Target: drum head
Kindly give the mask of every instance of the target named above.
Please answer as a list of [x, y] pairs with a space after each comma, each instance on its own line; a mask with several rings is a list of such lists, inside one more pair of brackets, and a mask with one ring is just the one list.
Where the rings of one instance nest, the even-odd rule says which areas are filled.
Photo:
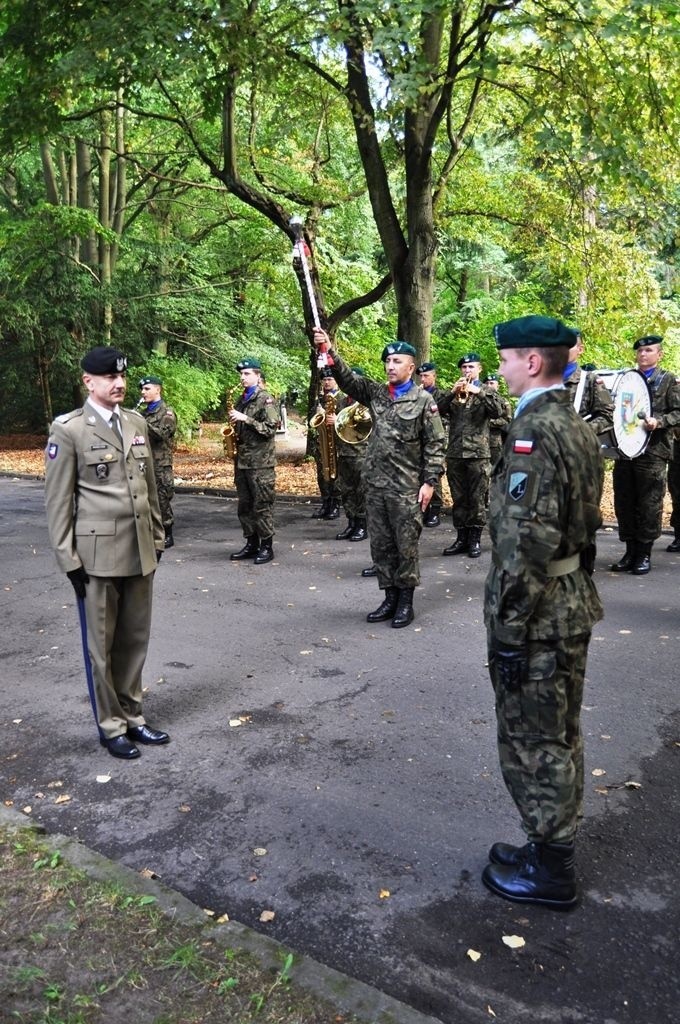
[[618, 449], [622, 455], [631, 459], [643, 453], [650, 439], [650, 433], [643, 427], [642, 420], [651, 415], [651, 396], [647, 382], [643, 375], [636, 370], [628, 370], [617, 379], [612, 395], [614, 404], [613, 421], [613, 428]]

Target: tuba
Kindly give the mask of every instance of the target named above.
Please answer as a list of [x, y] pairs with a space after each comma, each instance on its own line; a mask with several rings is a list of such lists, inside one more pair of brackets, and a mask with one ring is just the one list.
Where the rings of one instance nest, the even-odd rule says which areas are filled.
[[221, 429], [221, 433], [224, 452], [225, 457], [231, 459], [236, 462], [238, 450], [238, 441], [234, 424], [229, 419], [229, 414], [233, 408], [232, 396], [236, 389], [232, 388], [227, 391], [225, 405], [227, 417], [227, 422]]
[[373, 422], [369, 409], [358, 402], [354, 402], [339, 412], [336, 417], [335, 428], [336, 433], [345, 443], [353, 445], [362, 443], [368, 438], [373, 428]]
[[323, 400], [324, 407], [318, 411], [309, 421], [309, 427], [318, 431], [318, 442], [322, 476], [325, 481], [331, 481], [337, 479], [337, 457], [334, 430], [327, 425], [326, 420], [329, 415], [334, 415], [336, 406], [335, 398], [329, 394]]

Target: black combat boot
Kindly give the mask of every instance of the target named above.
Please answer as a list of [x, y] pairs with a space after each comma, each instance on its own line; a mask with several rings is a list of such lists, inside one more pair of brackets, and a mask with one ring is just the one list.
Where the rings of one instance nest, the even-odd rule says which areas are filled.
[[447, 556], [467, 553], [469, 544], [468, 529], [463, 527], [457, 530], [457, 537], [453, 544], [446, 548], [442, 553], [442, 554]]
[[667, 546], [666, 550], [669, 552], [680, 552], [680, 533], [676, 532], [674, 536], [674, 540]]
[[330, 506], [330, 498], [322, 498], [322, 504], [312, 513], [311, 518], [314, 519], [322, 519], [326, 517], [326, 514]]
[[522, 856], [518, 863], [506, 865], [491, 863], [487, 865], [482, 874], [482, 881], [494, 893], [513, 902], [539, 904], [558, 909], [567, 909], [575, 905], [577, 901], [574, 861], [574, 844], [544, 843], [530, 842], [522, 851]]
[[633, 541], [625, 541], [626, 549], [624, 554], [618, 562], [611, 565], [610, 570], [614, 572], [629, 572], [632, 568], [635, 558], [635, 547]]
[[478, 558], [481, 554], [481, 539], [482, 527], [476, 526], [468, 528], [468, 540], [469, 538], [468, 555], [471, 558]]
[[433, 528], [440, 526], [440, 517], [437, 509], [433, 509], [430, 504], [424, 514], [423, 523], [424, 527]]
[[413, 606], [413, 601], [414, 587], [400, 589], [398, 592], [398, 604], [392, 622], [392, 628], [403, 628], [412, 622], [414, 617]]
[[331, 498], [328, 503], [327, 512], [321, 517], [325, 520], [334, 520], [339, 518], [340, 513], [338, 499]]
[[361, 575], [363, 578], [376, 577], [377, 575], [377, 569], [375, 565], [370, 565], [372, 566], [366, 568], [362, 570]]
[[387, 587], [385, 590], [385, 596], [383, 601], [377, 609], [367, 615], [366, 620], [371, 623], [376, 622], [385, 621], [392, 618], [396, 612], [399, 599], [399, 590], [395, 587]]
[[498, 865], [515, 866], [521, 863], [528, 851], [528, 844], [520, 846], [499, 842], [492, 845], [488, 854], [488, 859], [493, 863]]
[[165, 536], [165, 540], [164, 545], [165, 549], [171, 548], [174, 544], [174, 540], [172, 526], [164, 527]]
[[633, 575], [644, 575], [650, 572], [651, 566], [651, 553], [653, 542], [647, 543], [640, 543], [636, 545], [634, 559], [630, 571]]
[[351, 536], [349, 538], [350, 541], [355, 542], [366, 540], [367, 538], [366, 518], [357, 517], [354, 521], [354, 529]]
[[230, 560], [236, 561], [250, 559], [254, 559], [258, 552], [259, 547], [259, 543], [257, 535], [253, 535], [246, 538], [245, 546], [237, 552], [230, 554]]
[[346, 527], [340, 532], [336, 536], [336, 540], [350, 540], [355, 529], [355, 522], [352, 518], [348, 518], [348, 522]]
[[254, 565], [262, 565], [274, 559], [273, 545], [273, 538], [271, 535], [270, 537], [261, 539], [258, 551], [254, 560]]

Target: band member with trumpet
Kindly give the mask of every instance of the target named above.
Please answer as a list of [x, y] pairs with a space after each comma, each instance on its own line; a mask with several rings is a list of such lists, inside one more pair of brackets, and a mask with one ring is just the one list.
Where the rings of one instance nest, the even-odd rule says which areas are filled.
[[477, 352], [468, 352], [457, 361], [462, 376], [437, 404], [441, 415], [449, 418], [449, 436], [446, 457], [446, 471], [453, 502], [453, 524], [457, 531], [456, 540], [443, 551], [444, 555], [468, 554], [471, 559], [481, 555], [481, 534], [486, 521], [486, 502], [491, 465], [489, 438], [490, 421], [503, 415], [503, 403], [500, 395], [481, 382], [481, 358]]
[[174, 410], [166, 404], [162, 396], [162, 379], [155, 375], [147, 375], [140, 380], [139, 385], [141, 397], [136, 407], [146, 420], [151, 448], [153, 465], [162, 520], [165, 533], [165, 549], [174, 546], [173, 530], [174, 518], [172, 507], [172, 500], [174, 495], [173, 449], [177, 423], [177, 419]]
[[262, 369], [259, 360], [246, 357], [237, 363], [236, 368], [240, 375], [240, 382], [244, 390], [228, 416], [235, 427], [237, 435], [237, 451], [234, 474], [238, 503], [238, 515], [245, 539], [245, 547], [230, 555], [231, 561], [251, 560], [258, 565], [267, 563], [275, 557], [273, 552], [275, 483], [275, 437], [279, 418], [274, 399], [263, 387]]
[[317, 465], [317, 481], [323, 504], [311, 515], [312, 519], [336, 520], [339, 516], [340, 491], [338, 484], [337, 450], [336, 437], [334, 432], [335, 412], [340, 395], [331, 366], [319, 369], [320, 385], [321, 389], [317, 411], [310, 421], [310, 427], [318, 431], [316, 467]]
[[[437, 402], [444, 396], [445, 392], [436, 383], [437, 365], [430, 361], [426, 361], [417, 367], [416, 372], [420, 379], [420, 386], [426, 392]], [[428, 528], [434, 528], [440, 526], [440, 514], [443, 503], [443, 497], [440, 480], [430, 503], [423, 517], [423, 525]], [[448, 425], [448, 419], [442, 416], [442, 421], [446, 431]]]
[[[372, 429], [372, 422], [369, 410], [353, 401], [350, 396], [342, 395], [336, 405], [336, 413], [333, 419], [336, 436], [337, 470], [337, 484], [347, 519], [347, 526], [336, 535], [336, 539], [358, 542], [366, 539], [368, 535], [366, 523], [365, 492], [362, 473], [369, 436]], [[356, 376], [364, 377], [364, 372], [361, 367], [353, 366], [351, 370]]]
[[[420, 581], [418, 551], [418, 544], [422, 526], [422, 513], [426, 510], [443, 469], [445, 434], [435, 402], [413, 382], [416, 350], [404, 341], [396, 341], [385, 346], [381, 354], [388, 383], [383, 384], [352, 372], [333, 349], [331, 353], [336, 379], [342, 390], [356, 401], [370, 409], [373, 425], [368, 441], [363, 473], [366, 490], [366, 512], [372, 559], [377, 571], [379, 587], [386, 595], [379, 607], [367, 615], [367, 622], [391, 621], [393, 629], [405, 627], [413, 620], [413, 593]], [[315, 328], [314, 341], [316, 346], [330, 345], [330, 338], [322, 328]]]
[[620, 539], [627, 548], [621, 559], [610, 567], [612, 571], [644, 575], [651, 570], [651, 553], [654, 541], [661, 535], [663, 503], [665, 493], [667, 464], [671, 457], [673, 428], [680, 426], [680, 385], [673, 373], [662, 371], [659, 365], [663, 355], [662, 336], [649, 334], [637, 339], [633, 346], [638, 371], [646, 378], [651, 394], [652, 414], [644, 419], [643, 426], [650, 434], [650, 440], [643, 453], [632, 459], [619, 459], [615, 461], [613, 474], [614, 505]]
[[579, 360], [585, 351], [581, 334], [578, 328], [570, 328], [574, 337], [574, 344], [569, 351], [567, 365], [564, 372], [564, 385], [572, 396], [576, 412], [590, 424], [596, 434], [600, 435], [611, 428], [613, 419], [613, 403], [609, 390], [597, 381], [597, 372], [588, 372], [585, 367], [579, 365]]

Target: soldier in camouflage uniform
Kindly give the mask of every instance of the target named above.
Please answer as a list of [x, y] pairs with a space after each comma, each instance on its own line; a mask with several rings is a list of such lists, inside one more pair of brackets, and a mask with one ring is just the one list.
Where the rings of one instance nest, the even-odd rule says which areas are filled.
[[[406, 627], [413, 619], [413, 593], [420, 580], [418, 553], [418, 543], [422, 527], [422, 513], [426, 510], [443, 469], [445, 434], [436, 405], [413, 381], [415, 349], [407, 343], [398, 341], [385, 346], [382, 355], [388, 382], [383, 384], [353, 373], [335, 352], [331, 351], [334, 375], [342, 390], [371, 411], [374, 426], [368, 442], [363, 472], [366, 494], [367, 523], [373, 561], [376, 568], [380, 588], [386, 592], [380, 607], [366, 616], [368, 622], [391, 621], [394, 628]], [[325, 331], [315, 328], [314, 339], [317, 346], [331, 343]]]
[[512, 407], [509, 401], [499, 393], [499, 378], [497, 374], [488, 374], [485, 378], [484, 383], [499, 396], [503, 406], [503, 415], [489, 419], [489, 438], [490, 458], [492, 469], [500, 456], [512, 417]]
[[680, 552], [680, 430], [676, 429], [672, 433], [672, 440], [671, 444], [672, 452], [667, 471], [667, 484], [672, 506], [670, 525], [674, 533], [674, 540], [667, 546], [666, 551], [675, 553]]
[[481, 534], [486, 521], [486, 503], [491, 465], [489, 441], [489, 425], [491, 420], [503, 415], [502, 397], [480, 381], [481, 359], [477, 353], [471, 352], [464, 355], [457, 364], [462, 373], [461, 379], [437, 403], [441, 415], [449, 418], [449, 435], [446, 462], [447, 477], [453, 501], [453, 524], [457, 531], [456, 541], [443, 551], [444, 555], [468, 554], [471, 559], [481, 556]]
[[598, 436], [611, 428], [613, 420], [613, 403], [609, 390], [597, 381], [597, 372], [589, 372], [577, 363], [583, 353], [584, 347], [580, 332], [576, 328], [571, 328], [575, 341], [569, 352], [567, 366], [564, 372], [564, 383], [575, 405], [578, 399], [577, 413], [590, 424]]
[[[355, 443], [344, 441], [336, 432], [337, 486], [347, 518], [347, 526], [336, 535], [336, 539], [357, 542], [367, 539], [367, 531], [365, 501], [365, 489], [362, 475], [368, 440], [360, 440]], [[341, 395], [336, 402], [336, 414], [332, 417], [328, 417], [330, 426], [335, 430], [336, 415], [355, 403], [350, 396]], [[365, 376], [362, 367], [351, 367], [352, 372], [359, 376]]]
[[528, 842], [522, 848], [499, 842], [491, 848], [482, 881], [495, 893], [510, 900], [564, 908], [575, 904], [574, 840], [583, 800], [583, 749], [580, 719], [587, 651], [593, 625], [602, 617], [602, 607], [591, 576], [595, 553], [595, 535], [600, 522], [601, 458], [595, 434], [575, 412], [561, 379], [570, 343], [569, 329], [559, 321], [538, 315], [498, 324], [494, 330], [504, 376], [511, 395], [521, 396], [501, 457], [492, 474], [490, 520], [492, 563], [485, 586], [485, 621], [487, 629], [489, 673], [495, 690], [499, 757], [504, 781], [519, 811]]
[[246, 542], [243, 548], [229, 556], [234, 561], [249, 559], [259, 566], [274, 559], [273, 545], [274, 525], [273, 513], [275, 496], [275, 438], [279, 417], [274, 399], [262, 386], [261, 363], [254, 358], [245, 358], [236, 365], [244, 391], [229, 414], [236, 431], [237, 454], [235, 462], [234, 478], [238, 501], [238, 515]]
[[140, 380], [139, 385], [144, 405], [138, 409], [146, 420], [151, 447], [153, 464], [162, 519], [165, 535], [165, 549], [174, 546], [173, 530], [174, 518], [172, 507], [174, 494], [173, 452], [177, 421], [174, 410], [166, 404], [162, 397], [162, 378], [150, 374]]
[[[416, 372], [420, 378], [420, 384], [423, 390], [431, 396], [436, 403], [445, 396], [445, 391], [436, 384], [437, 365], [432, 362], [425, 362], [417, 367]], [[437, 485], [431, 501], [423, 517], [423, 525], [428, 528], [434, 528], [440, 525], [440, 515], [443, 504], [443, 493], [440, 479]], [[442, 420], [445, 430], [448, 431], [448, 418], [442, 415]]]
[[680, 424], [680, 387], [674, 374], [662, 371], [659, 366], [663, 353], [661, 336], [647, 335], [637, 340], [633, 346], [638, 369], [646, 379], [652, 396], [651, 416], [644, 421], [644, 426], [651, 436], [645, 451], [633, 459], [617, 459], [613, 472], [614, 503], [620, 540], [626, 544], [626, 551], [620, 560], [611, 566], [612, 571], [644, 575], [650, 571], [652, 545], [661, 534], [663, 505], [665, 493], [667, 464], [671, 457], [672, 429]]
[[[316, 455], [317, 481], [322, 500], [321, 504], [310, 517], [314, 519], [333, 520], [339, 518], [340, 488], [337, 476], [327, 479], [324, 475], [323, 463], [320, 452], [320, 440], [317, 440]], [[334, 378], [332, 368], [326, 367], [319, 372], [321, 391], [319, 399], [318, 411], [324, 412], [325, 416], [324, 424], [319, 428], [318, 433], [323, 429], [333, 430], [334, 416], [326, 414], [328, 399], [332, 398], [336, 404], [340, 398], [337, 383]], [[335, 445], [335, 435], [331, 440]]]

